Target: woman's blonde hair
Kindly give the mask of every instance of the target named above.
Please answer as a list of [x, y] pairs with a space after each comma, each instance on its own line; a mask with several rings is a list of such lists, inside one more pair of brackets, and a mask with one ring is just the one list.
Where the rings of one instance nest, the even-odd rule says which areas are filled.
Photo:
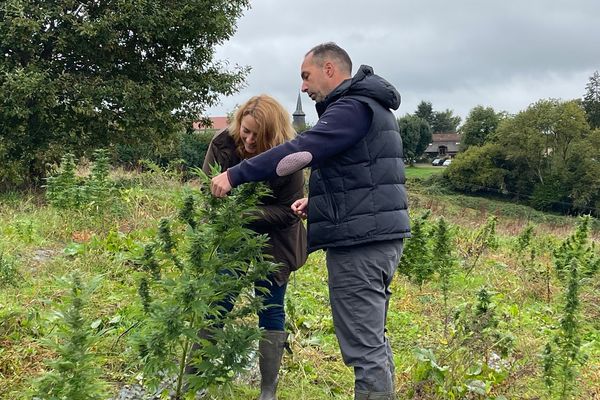
[[[291, 123], [291, 119], [290, 115], [279, 102], [269, 95], [262, 94], [251, 98], [239, 107], [236, 111], [233, 119], [229, 127], [229, 131], [235, 142], [238, 155], [242, 158], [248, 158], [256, 154], [259, 154], [291, 139], [297, 134]], [[252, 116], [255, 120], [257, 125], [256, 140], [256, 144], [257, 150], [255, 154], [249, 154], [245, 151], [244, 145], [240, 136], [241, 122], [243, 118], [248, 115]]]

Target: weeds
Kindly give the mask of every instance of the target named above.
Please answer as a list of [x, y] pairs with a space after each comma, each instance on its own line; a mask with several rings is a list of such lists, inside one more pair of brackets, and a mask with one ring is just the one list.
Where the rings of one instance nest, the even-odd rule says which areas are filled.
[[0, 288], [11, 286], [17, 286], [21, 278], [21, 274], [17, 266], [17, 262], [12, 258], [7, 256], [0, 250]]

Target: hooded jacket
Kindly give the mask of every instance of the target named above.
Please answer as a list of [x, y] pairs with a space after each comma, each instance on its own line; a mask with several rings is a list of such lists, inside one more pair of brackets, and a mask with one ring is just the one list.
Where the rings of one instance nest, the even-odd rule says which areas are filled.
[[312, 167], [309, 185], [308, 233], [308, 251], [332, 247], [348, 246], [372, 242], [405, 238], [410, 236], [410, 228], [404, 170], [402, 143], [396, 119], [390, 109], [397, 109], [400, 104], [400, 95], [392, 85], [382, 78], [374, 74], [371, 67], [362, 65], [352, 79], [344, 81], [326, 97], [324, 101], [316, 104], [319, 120], [315, 126], [292, 140], [250, 159], [227, 171], [229, 179], [233, 186], [250, 181], [264, 180], [274, 175], [283, 176], [306, 166]]
[[[299, 198], [303, 197], [304, 189], [304, 179], [302, 171], [283, 177], [276, 177], [267, 182], [272, 194], [261, 200], [259, 207], [260, 215], [248, 227], [260, 234], [267, 234], [269, 238], [265, 252], [273, 257], [274, 262], [280, 263], [280, 267], [274, 274], [274, 280], [280, 286], [287, 282], [292, 271], [299, 269], [307, 260], [306, 231], [302, 222], [291, 210], [291, 204]], [[202, 168], [205, 173], [210, 173], [210, 166], [216, 163], [224, 171], [236, 165], [241, 161], [236, 151], [235, 143], [228, 130], [224, 130], [213, 138], [208, 148]]]

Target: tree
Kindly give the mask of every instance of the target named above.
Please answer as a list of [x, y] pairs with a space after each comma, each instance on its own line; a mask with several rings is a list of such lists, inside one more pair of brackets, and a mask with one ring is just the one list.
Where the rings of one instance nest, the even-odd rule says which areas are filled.
[[453, 115], [453, 110], [447, 109], [442, 112], [434, 112], [433, 119], [431, 123], [432, 130], [434, 133], [449, 132], [456, 132], [461, 121], [461, 117]]
[[421, 101], [419, 104], [415, 113], [415, 117], [416, 116], [427, 121], [431, 128], [433, 121], [433, 114], [434, 116], [432, 104], [433, 103], [429, 102]]
[[234, 93], [243, 82], [248, 68], [226, 69], [224, 64], [214, 60], [215, 47], [234, 35], [236, 20], [249, 5], [249, 0], [159, 0], [150, 2], [142, 0], [81, 2], [70, 0], [45, 1], [35, 0], [9, 0], [0, 5], [0, 151], [0, 163], [9, 167], [0, 171], [0, 183], [37, 181], [44, 176], [47, 163], [57, 161], [63, 153], [70, 150], [79, 155], [100, 147], [106, 148], [118, 144], [152, 143], [157, 146], [201, 115], [206, 108], [216, 103], [219, 96]]
[[460, 116], [454, 116], [452, 110], [448, 109], [442, 112], [434, 111], [431, 102], [421, 101], [417, 107], [417, 109], [414, 115], [427, 121], [433, 133], [450, 132], [456, 132], [461, 120]]
[[479, 146], [483, 145], [493, 132], [494, 133], [498, 126], [500, 121], [500, 114], [496, 113], [492, 107], [484, 107], [480, 105], [472, 109], [469, 114], [460, 130], [461, 132], [461, 150], [465, 150], [471, 146]]
[[[570, 213], [598, 214], [600, 202], [600, 165], [597, 160], [600, 149], [600, 130], [590, 130], [585, 114], [577, 101], [560, 101], [555, 99], [539, 100], [526, 110], [512, 117], [501, 117], [498, 127], [494, 133], [490, 133], [482, 145], [469, 147], [458, 155], [444, 174], [454, 188], [463, 191], [493, 192], [528, 199], [529, 204], [538, 209]], [[469, 118], [464, 127], [469, 127], [474, 118]]]
[[421, 156], [431, 141], [431, 129], [427, 121], [415, 115], [406, 115], [398, 120], [400, 134], [402, 138], [404, 151], [404, 157], [412, 164], [413, 160]]
[[575, 101], [563, 102], [555, 99], [539, 100], [526, 110], [519, 113], [513, 118], [507, 119], [500, 124], [494, 139], [499, 144], [505, 149], [510, 167], [520, 178], [529, 181], [524, 183], [524, 187], [530, 190], [535, 183], [544, 183], [544, 178], [552, 174], [562, 175], [566, 166], [575, 154], [575, 143], [582, 141], [589, 135], [589, 127], [585, 120], [585, 115]]
[[593, 75], [589, 78], [589, 82], [586, 86], [586, 93], [583, 100], [583, 106], [586, 113], [587, 119], [589, 123], [592, 128], [600, 128], [600, 73], [596, 70]]

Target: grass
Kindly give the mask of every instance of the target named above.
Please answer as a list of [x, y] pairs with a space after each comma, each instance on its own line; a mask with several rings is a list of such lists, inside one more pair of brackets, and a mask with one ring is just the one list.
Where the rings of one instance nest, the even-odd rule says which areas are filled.
[[[136, 183], [127, 186], [125, 177], [118, 206], [104, 212], [61, 211], [47, 206], [39, 193], [3, 195], [0, 207], [0, 252], [18, 270], [19, 278], [16, 285], [0, 286], [0, 399], [28, 399], [31, 382], [45, 370], [44, 360], [55, 356], [39, 341], [53, 330], [52, 313], [68, 290], [56, 279], [78, 269], [84, 280], [102, 275], [102, 285], [86, 309], [88, 317], [103, 333], [95, 351], [101, 354], [103, 375], [115, 395], [122, 385], [136, 382], [140, 364], [127, 339], [136, 326], [135, 311], [140, 305], [129, 259], [155, 234], [160, 218], [173, 215], [184, 194], [194, 183], [182, 184], [168, 177], [157, 176], [147, 179], [129, 178]], [[534, 223], [541, 264], [551, 263], [550, 251], [573, 230], [575, 219], [539, 213], [525, 207], [464, 196], [428, 193], [426, 187], [409, 187], [413, 216], [429, 208], [434, 218], [442, 216], [465, 235], [483, 224], [489, 215], [497, 215], [500, 248], [492, 253], [486, 253], [472, 274], [457, 273], [451, 280], [450, 310], [472, 302], [478, 290], [484, 285], [496, 293], [493, 298], [504, 329], [514, 334], [515, 342], [508, 378], [491, 386], [487, 397], [473, 395], [473, 399], [495, 398], [501, 395], [508, 399], [549, 399], [542, 382], [539, 355], [560, 315], [561, 289], [559, 282], [552, 279], [550, 303], [544, 300], [544, 285], [518, 262], [511, 247], [516, 236], [529, 221]], [[323, 251], [311, 255], [306, 265], [292, 276], [286, 298], [287, 322], [293, 354], [285, 354], [280, 383], [279, 398], [283, 400], [353, 399], [353, 370], [343, 364], [334, 332], [328, 300], [327, 277]], [[430, 399], [424, 389], [431, 384], [415, 381], [415, 348], [430, 348], [440, 355], [448, 345], [444, 328], [444, 311], [438, 280], [426, 282], [420, 290], [399, 273], [394, 279], [388, 320], [388, 332], [395, 356], [399, 398]], [[588, 360], [577, 379], [580, 390], [577, 399], [590, 399], [600, 395], [600, 286], [597, 276], [582, 292], [581, 324]], [[207, 398], [253, 400], [258, 396], [256, 374], [250, 374], [230, 385], [211, 389]], [[423, 177], [442, 171], [439, 167], [417, 166], [407, 169], [407, 177]], [[461, 361], [449, 357], [438, 362], [451, 366]], [[460, 237], [455, 250], [459, 257], [466, 238]]]
[[409, 181], [412, 178], [419, 178], [424, 179], [434, 175], [442, 173], [446, 169], [443, 167], [434, 166], [427, 164], [414, 164], [413, 166], [409, 166], [405, 169], [406, 177]]

